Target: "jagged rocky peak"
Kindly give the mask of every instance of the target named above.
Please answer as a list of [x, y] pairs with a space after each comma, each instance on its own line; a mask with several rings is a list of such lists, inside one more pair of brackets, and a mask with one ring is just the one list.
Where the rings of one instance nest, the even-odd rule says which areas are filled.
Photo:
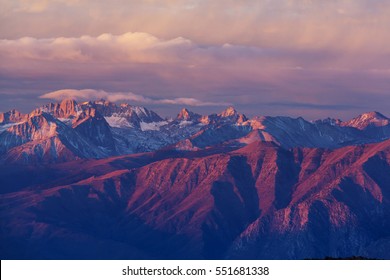
[[191, 121], [197, 120], [202, 117], [200, 115], [188, 110], [187, 108], [183, 108], [179, 113], [177, 116], [178, 121], [179, 120], [183, 120], [188, 121], [193, 120]]
[[98, 100], [85, 102], [81, 104], [81, 107], [83, 111], [90, 109], [88, 108], [93, 108], [97, 111], [104, 116], [109, 116], [113, 114], [114, 113], [118, 113], [120, 110], [120, 108], [114, 103], [107, 101], [104, 99], [100, 99]]
[[202, 116], [199, 121], [201, 121], [199, 122], [205, 125], [209, 124], [210, 122], [210, 117], [208, 116]]
[[238, 123], [242, 123], [248, 120], [248, 118], [243, 114], [238, 113], [236, 109], [232, 106], [229, 106], [223, 111], [219, 114], [218, 115], [219, 117], [232, 119], [236, 122]]
[[13, 123], [19, 122], [24, 120], [26, 117], [26, 115], [14, 109], [4, 113], [0, 113], [0, 124]]
[[38, 112], [38, 111], [33, 114], [28, 115], [28, 118], [26, 118], [27, 123], [29, 123], [37, 126], [38, 127], [43, 124], [48, 124], [52, 123], [56, 124], [57, 122], [55, 118], [51, 115], [49, 113], [43, 112]]
[[122, 103], [118, 106], [114, 103], [101, 99], [92, 103], [92, 107], [96, 108], [96, 110], [104, 116], [109, 117], [114, 115], [124, 117], [129, 119], [132, 118], [136, 118], [141, 121], [150, 122], [156, 121], [160, 121], [163, 119], [154, 112], [149, 110], [144, 107], [138, 106], [134, 106], [127, 103]]
[[238, 116], [237, 123], [241, 123], [240, 124], [245, 122], [249, 119], [243, 114], [239, 114]]
[[365, 119], [369, 119], [373, 120], [371, 119], [384, 120], [390, 120], [387, 117], [380, 113], [376, 111], [372, 111], [374, 112], [368, 112], [361, 115], [358, 117]]
[[366, 121], [371, 122], [376, 121], [389, 120], [389, 118], [388, 118], [382, 114], [378, 112], [374, 111], [370, 112], [367, 112], [360, 115], [355, 118], [354, 118], [349, 122], [354, 121], [358, 121], [362, 122]]
[[88, 108], [84, 110], [83, 109], [83, 113], [85, 116], [89, 116], [94, 117], [98, 114], [95, 108]]
[[[39, 108], [34, 109], [31, 113], [27, 114], [29, 115], [25, 118], [27, 119], [30, 119], [36, 116], [39, 116], [43, 114], [48, 114], [48, 111], [44, 110], [43, 111], [43, 107]], [[48, 106], [55, 105], [52, 103], [45, 105], [45, 107]]]
[[[72, 121], [72, 127], [75, 128], [81, 124], [87, 122], [91, 122], [92, 127], [93, 126], [101, 126], [108, 127], [109, 125], [104, 117], [96, 108], [92, 107], [86, 107], [88, 108], [84, 108], [82, 112]], [[108, 131], [110, 129], [104, 128], [104, 130]], [[91, 127], [89, 127], [88, 130], [91, 130]]]
[[65, 99], [58, 103], [50, 103], [43, 106], [32, 111], [29, 115], [31, 116], [40, 114], [42, 112], [47, 113], [55, 117], [56, 118], [72, 118], [77, 117], [77, 116], [81, 111], [81, 109], [75, 100], [71, 99]]
[[188, 109], [184, 108], [179, 112], [178, 116], [177, 114], [177, 119], [188, 120], [190, 117], [191, 112]]
[[82, 120], [89, 117], [93, 118], [97, 116], [97, 113], [99, 118], [102, 115], [98, 114], [95, 108], [91, 107], [86, 107], [88, 108], [84, 108], [82, 112], [78, 115], [78, 117], [74, 119], [73, 123], [77, 123]]
[[65, 117], [72, 116], [76, 116], [80, 109], [77, 103], [74, 99], [65, 99], [61, 101], [59, 109], [60, 109], [60, 111], [64, 116]]
[[112, 152], [115, 151], [115, 145], [113, 137], [109, 125], [103, 116], [94, 108], [90, 107], [91, 108], [85, 108], [81, 114], [73, 121], [72, 126], [75, 130], [84, 136], [94, 144], [101, 147], [109, 148]]
[[390, 119], [378, 112], [375, 111], [371, 112], [364, 113], [353, 119], [347, 122], [343, 123], [343, 126], [348, 126], [357, 128], [362, 130], [363, 129], [367, 128], [369, 126], [377, 126], [375, 127], [385, 126], [390, 124]]
[[234, 116], [238, 114], [237, 110], [232, 106], [227, 107], [224, 111], [222, 111], [219, 115], [219, 116], [224, 117], [229, 117]]
[[[28, 119], [27, 123], [33, 127], [35, 128], [33, 129], [42, 130], [47, 132], [49, 131], [52, 133], [54, 133], [53, 128], [57, 127], [55, 119], [50, 115], [46, 113], [43, 112], [43, 113], [33, 116]], [[45, 135], [45, 133], [42, 134]]]
[[[28, 141], [45, 139], [53, 136], [57, 135], [57, 130], [58, 124], [52, 116], [47, 113], [43, 112], [36, 112], [28, 117], [25, 122], [15, 125], [7, 129], [7, 133], [8, 137], [10, 143], [6, 142], [2, 144], [4, 144], [14, 146], [22, 144]], [[17, 143], [14, 145], [11, 143]]]

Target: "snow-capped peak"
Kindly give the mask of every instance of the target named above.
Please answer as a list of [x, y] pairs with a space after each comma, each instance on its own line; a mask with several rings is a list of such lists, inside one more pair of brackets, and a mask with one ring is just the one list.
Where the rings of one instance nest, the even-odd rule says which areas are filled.
[[383, 114], [373, 111], [375, 112], [369, 112], [362, 114], [355, 118], [347, 122], [343, 123], [343, 126], [348, 126], [357, 128], [362, 130], [363, 129], [367, 128], [369, 126], [377, 126], [375, 127], [385, 126], [389, 124], [390, 123], [390, 119], [383, 115]]
[[159, 122], [153, 122], [149, 123], [143, 122], [140, 123], [140, 129], [143, 131], [152, 131], [150, 130], [159, 131], [160, 129], [160, 127], [165, 125], [169, 123], [165, 121], [161, 121]]
[[387, 120], [389, 119], [382, 114], [378, 112], [374, 111], [372, 112], [368, 112], [361, 115], [359, 117], [363, 119], [378, 120]]

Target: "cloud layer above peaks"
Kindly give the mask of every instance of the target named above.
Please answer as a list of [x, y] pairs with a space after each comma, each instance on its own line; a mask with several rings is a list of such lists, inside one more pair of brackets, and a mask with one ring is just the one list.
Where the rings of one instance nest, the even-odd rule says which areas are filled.
[[185, 98], [163, 99], [154, 99], [140, 95], [129, 92], [107, 92], [103, 90], [85, 89], [80, 90], [72, 89], [63, 89], [44, 94], [39, 97], [45, 99], [50, 99], [59, 101], [65, 99], [73, 99], [81, 101], [85, 101], [101, 99], [107, 100], [111, 102], [126, 101], [138, 103], [143, 104], [167, 104], [174, 105], [197, 106], [227, 106], [232, 104], [221, 102], [206, 102], [193, 98]]
[[314, 49], [322, 47], [343, 48], [357, 48], [370, 46], [376, 49], [381, 47], [387, 39], [387, 31], [389, 22], [390, 2], [381, 0], [332, 0], [324, 1], [302, 0], [245, 0], [241, 1], [229, 0], [220, 1], [214, 0], [147, 0], [139, 1], [117, 0], [106, 1], [100, 0], [0, 0], [2, 22], [0, 32], [6, 38], [15, 39], [26, 36], [39, 38], [58, 37], [78, 37], [85, 35], [97, 36], [104, 33], [122, 34], [131, 31], [146, 32], [162, 38], [186, 37], [202, 44], [222, 44], [226, 43], [263, 46], [284, 45], [288, 48], [306, 46]]
[[[9, 109], [7, 105], [18, 102], [24, 106], [40, 101], [38, 97], [45, 92], [53, 92], [65, 89], [90, 89], [112, 93], [131, 92], [151, 99], [141, 101], [167, 110], [178, 102], [196, 104], [234, 104], [249, 114], [300, 115], [310, 118], [329, 116], [348, 118], [364, 111], [374, 110], [389, 114], [390, 102], [390, 55], [388, 31], [390, 27], [390, 2], [381, 0], [337, 0], [323, 1], [301, 0], [269, 0], [219, 1], [193, 0], [132, 1], [122, 0], [102, 1], [82, 0], [0, 0], [0, 97], [2, 101], [0, 111]], [[29, 97], [27, 103], [23, 96]]]

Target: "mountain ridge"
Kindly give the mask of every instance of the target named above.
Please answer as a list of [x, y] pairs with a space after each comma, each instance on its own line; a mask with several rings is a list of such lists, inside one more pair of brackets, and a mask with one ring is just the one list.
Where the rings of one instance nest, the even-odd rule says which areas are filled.
[[[286, 148], [303, 147], [315, 147], [333, 149], [345, 146], [379, 142], [390, 138], [390, 122], [388, 118], [377, 112], [365, 113], [349, 121], [330, 119], [319, 120], [310, 122], [302, 118], [260, 116], [249, 119], [231, 106], [219, 113], [203, 116], [183, 108], [175, 118], [170, 120], [161, 118], [158, 114], [143, 107], [134, 106], [124, 103], [119, 105], [105, 100], [90, 101], [78, 103], [70, 98], [57, 103], [50, 103], [34, 110], [29, 114], [22, 114], [15, 110], [0, 114], [0, 138], [6, 139], [13, 126], [26, 122], [36, 115], [47, 114], [66, 125], [82, 138], [81, 142], [90, 141], [91, 149], [101, 152], [87, 153], [74, 151], [73, 159], [79, 158], [104, 157], [145, 152], [156, 151], [160, 149], [197, 150], [218, 145], [237, 147], [244, 146], [256, 140], [271, 141]], [[7, 156], [10, 146], [0, 142], [0, 161], [10, 161], [13, 157]], [[28, 155], [34, 150], [34, 144], [30, 143]], [[31, 139], [30, 135], [23, 135], [24, 139]], [[22, 147], [19, 152], [23, 153]]]

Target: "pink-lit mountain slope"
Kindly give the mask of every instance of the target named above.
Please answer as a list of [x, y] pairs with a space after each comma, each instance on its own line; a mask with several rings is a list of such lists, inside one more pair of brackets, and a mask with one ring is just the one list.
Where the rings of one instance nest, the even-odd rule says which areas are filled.
[[286, 149], [271, 142], [254, 141], [242, 148], [231, 151], [218, 147], [190, 152], [175, 152], [171, 150], [109, 159], [78, 161], [51, 166], [48, 173], [56, 171], [56, 176], [38, 179], [34, 187], [20, 181], [17, 186], [5, 173], [1, 174], [2, 186], [7, 188], [0, 197], [2, 232], [1, 242], [3, 259], [12, 256], [16, 258], [132, 258], [205, 259], [222, 258], [247, 259], [292, 259], [357, 256], [390, 259], [390, 140], [379, 143], [346, 147], [330, 150], [318, 148], [300, 148]]
[[18, 111], [14, 109], [12, 110], [4, 113], [0, 113], [0, 124], [3, 125], [10, 123], [15, 123], [20, 122], [25, 119], [26, 115], [21, 113]]
[[80, 158], [101, 157], [108, 156], [104, 152], [92, 145], [76, 131], [46, 113], [36, 112], [36, 114], [30, 114], [24, 122], [18, 123], [8, 128], [0, 134], [0, 152], [3, 153], [3, 161], [8, 162], [16, 162], [29, 164], [32, 163], [45, 163], [67, 161], [74, 160]]
[[345, 126], [346, 126], [358, 128], [358, 129], [363, 130], [370, 126], [379, 127], [381, 127], [386, 126], [390, 124], [390, 120], [386, 117], [380, 113], [376, 112], [370, 112], [359, 115], [358, 117], [352, 119], [352, 120], [345, 122], [340, 125]]

